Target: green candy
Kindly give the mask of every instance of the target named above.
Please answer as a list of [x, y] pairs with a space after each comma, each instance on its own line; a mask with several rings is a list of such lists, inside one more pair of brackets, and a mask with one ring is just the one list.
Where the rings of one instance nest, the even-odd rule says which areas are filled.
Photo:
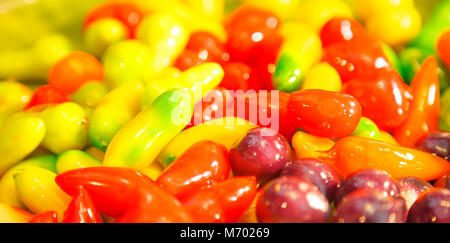
[[306, 74], [305, 72], [299, 69], [299, 66], [295, 59], [288, 55], [281, 55], [277, 64], [277, 68], [273, 75], [273, 80], [275, 88], [281, 91], [290, 93], [299, 90]]
[[353, 133], [351, 134], [355, 136], [360, 136], [375, 139], [379, 139], [380, 137], [380, 131], [376, 124], [371, 120], [365, 117], [362, 117], [357, 127]]

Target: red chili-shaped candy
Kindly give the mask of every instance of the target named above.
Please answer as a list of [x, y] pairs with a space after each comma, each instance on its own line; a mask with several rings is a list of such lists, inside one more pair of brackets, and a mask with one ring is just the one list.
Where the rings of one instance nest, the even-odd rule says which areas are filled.
[[130, 205], [120, 218], [118, 219], [117, 223], [192, 223], [192, 218], [190, 214], [177, 199], [157, 186], [150, 184], [146, 184], [137, 188], [137, 192], [127, 199], [130, 201]]
[[361, 107], [358, 101], [352, 96], [342, 93], [320, 90], [305, 90], [303, 91], [298, 91], [291, 94], [288, 106], [288, 113], [290, 118], [295, 125], [312, 134], [318, 136], [332, 138], [341, 138], [350, 135], [357, 127], [361, 118]]
[[81, 185], [77, 191], [67, 209], [64, 214], [63, 223], [102, 223], [103, 221], [100, 216], [94, 204], [87, 191]]
[[353, 96], [360, 102], [362, 109], [362, 114], [376, 123], [378, 127], [384, 130], [389, 131], [403, 123], [407, 118], [412, 97], [408, 87], [402, 80], [399, 74], [391, 69], [380, 69], [374, 79], [366, 79], [360, 80], [356, 79], [346, 83], [343, 87], [343, 92]]
[[67, 193], [74, 196], [77, 192], [79, 187], [83, 186], [86, 190], [99, 211], [113, 217], [121, 215], [128, 206], [130, 201], [130, 197], [134, 195], [137, 187], [141, 184], [153, 184], [152, 180], [143, 174], [131, 169], [126, 168], [106, 167], [92, 167], [68, 171], [58, 175], [55, 179], [56, 183]]
[[225, 180], [229, 176], [230, 168], [227, 149], [223, 145], [208, 141], [202, 141], [193, 145], [178, 158], [157, 178], [156, 183], [160, 185], [164, 190], [170, 193], [179, 199], [193, 193], [203, 187]]

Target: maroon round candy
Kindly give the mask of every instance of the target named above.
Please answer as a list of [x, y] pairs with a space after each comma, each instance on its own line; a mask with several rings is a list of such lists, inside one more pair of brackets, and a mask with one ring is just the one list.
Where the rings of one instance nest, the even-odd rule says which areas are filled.
[[330, 216], [330, 206], [328, 201], [318, 188], [310, 183], [295, 177], [284, 176], [276, 179], [268, 183], [265, 187], [256, 205], [256, 213], [259, 222], [264, 223], [320, 223], [327, 222]]
[[406, 214], [407, 210], [404, 198], [398, 197], [385, 196], [385, 192], [374, 190], [364, 190], [355, 191], [347, 195], [338, 206], [335, 213], [335, 222], [340, 223], [404, 223], [406, 220]]
[[443, 188], [437, 188], [428, 191], [424, 193], [418, 198], [409, 211], [408, 216], [408, 223], [450, 223], [450, 190]]
[[450, 137], [450, 133], [448, 132], [438, 132], [436, 133], [432, 133], [428, 135], [418, 143], [417, 147], [423, 151], [434, 154], [449, 161], [450, 161], [449, 155]]
[[437, 180], [434, 184], [435, 187], [439, 187], [443, 188], [450, 189], [450, 174], [447, 174], [443, 176]]
[[262, 182], [277, 176], [280, 171], [291, 158], [291, 149], [287, 140], [281, 135], [268, 128], [254, 128], [248, 132], [244, 138], [236, 143], [230, 151], [229, 156], [233, 174], [237, 176], [248, 176], [252, 175], [257, 177], [260, 182]]
[[405, 199], [408, 210], [409, 209], [421, 194], [425, 191], [433, 187], [430, 183], [422, 179], [415, 177], [406, 177], [398, 180], [398, 183], [400, 191], [400, 195]]
[[328, 164], [316, 159], [303, 159], [295, 161], [288, 162], [285, 166], [281, 171], [280, 176], [294, 176], [304, 180], [318, 187], [321, 192], [327, 197], [329, 201], [333, 201], [335, 197], [337, 189], [341, 181], [339, 176], [335, 170]]
[[336, 200], [336, 204], [339, 204], [342, 198], [354, 191], [363, 189], [372, 190], [377, 190], [383, 192], [386, 196], [390, 196], [394, 197], [399, 196], [400, 189], [395, 181], [391, 177], [389, 174], [383, 171], [372, 169], [368, 169], [355, 173], [346, 179], [341, 185], [337, 191]]

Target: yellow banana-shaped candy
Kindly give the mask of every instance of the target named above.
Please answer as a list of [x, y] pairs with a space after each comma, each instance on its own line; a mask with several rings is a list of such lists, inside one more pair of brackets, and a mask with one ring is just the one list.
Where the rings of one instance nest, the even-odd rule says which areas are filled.
[[13, 175], [27, 167], [38, 167], [46, 169], [51, 171], [56, 172], [56, 163], [57, 159], [55, 155], [47, 155], [43, 156], [40, 156], [25, 160], [12, 168], [6, 173], [3, 176], [0, 181], [0, 203], [5, 203], [19, 208], [26, 209], [25, 205], [23, 203], [18, 196], [14, 181]]
[[29, 167], [18, 171], [14, 176], [15, 184], [19, 197], [30, 211], [37, 214], [52, 210], [57, 212], [60, 220], [62, 219], [64, 212], [71, 201], [71, 197], [59, 188], [55, 181], [56, 173], [50, 171], [39, 167]]
[[6, 125], [0, 132], [0, 175], [2, 175], [13, 166], [22, 160], [36, 149], [43, 140], [47, 130], [43, 120], [35, 117], [24, 117], [26, 118], [19, 119]]

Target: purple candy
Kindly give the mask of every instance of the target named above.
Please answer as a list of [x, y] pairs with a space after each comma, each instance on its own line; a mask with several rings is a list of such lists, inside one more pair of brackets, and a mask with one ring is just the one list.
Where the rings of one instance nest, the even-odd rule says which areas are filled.
[[284, 176], [273, 180], [266, 185], [263, 192], [258, 201], [256, 207], [256, 212], [259, 222], [264, 223], [322, 223], [327, 222], [331, 214], [330, 207], [328, 200], [320, 191], [317, 187], [307, 182], [296, 177]]
[[318, 187], [321, 192], [327, 197], [330, 202], [334, 200], [336, 193], [337, 188], [341, 181], [339, 176], [335, 170], [329, 165], [319, 160], [315, 159], [303, 159], [294, 161], [287, 163], [285, 167], [281, 171], [280, 176], [294, 176], [306, 181]]
[[400, 197], [385, 196], [385, 192], [374, 190], [364, 190], [355, 191], [345, 196], [337, 208], [335, 214], [334, 221], [338, 223], [404, 223], [406, 220], [406, 207], [405, 200]]
[[386, 196], [390, 196], [394, 197], [399, 196], [400, 190], [396, 182], [391, 178], [389, 174], [383, 171], [372, 169], [361, 171], [354, 174], [349, 177], [343, 182], [337, 191], [336, 200], [336, 205], [338, 205], [342, 199], [344, 197], [352, 192], [363, 189], [372, 190], [377, 190], [383, 192]]
[[234, 175], [239, 176], [248, 176], [252, 175], [257, 177], [260, 182], [264, 182], [277, 176], [280, 171], [291, 158], [291, 149], [287, 140], [281, 135], [277, 133], [273, 136], [273, 131], [266, 128], [254, 128], [248, 132], [244, 138], [234, 145], [229, 154], [231, 167]]
[[450, 190], [443, 188], [439, 188], [437, 189], [433, 189], [424, 193], [418, 198], [409, 211], [408, 216], [408, 223], [450, 223]]
[[415, 177], [406, 177], [398, 180], [398, 184], [400, 189], [400, 195], [405, 199], [407, 206], [409, 210], [415, 201], [416, 201], [420, 194], [421, 194], [425, 191], [433, 187], [430, 183], [422, 179]]
[[449, 161], [450, 161], [449, 155], [450, 137], [450, 133], [448, 132], [436, 132], [438, 133], [433, 133], [428, 135], [421, 141], [419, 143], [417, 147], [423, 151], [434, 154]]

